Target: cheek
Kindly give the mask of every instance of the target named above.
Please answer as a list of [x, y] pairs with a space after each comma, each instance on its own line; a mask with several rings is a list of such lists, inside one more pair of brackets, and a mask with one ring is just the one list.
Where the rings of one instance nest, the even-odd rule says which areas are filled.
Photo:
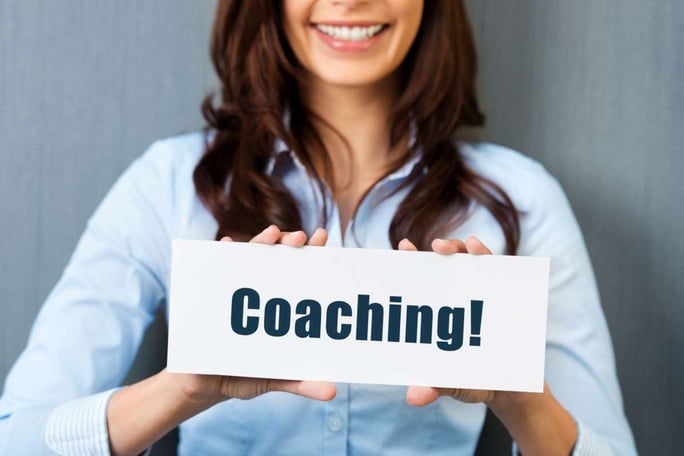
[[406, 55], [416, 38], [422, 21], [423, 9], [423, 1], [415, 0], [394, 0], [390, 2], [395, 16], [397, 20], [397, 34], [393, 44], [394, 52], [394, 58], [398, 58], [403, 59]]
[[307, 25], [311, 7], [314, 2], [313, 0], [283, 0], [282, 4], [283, 17], [283, 26], [287, 40], [295, 55], [300, 62], [304, 63], [307, 59], [305, 50], [310, 46], [308, 42]]
[[396, 0], [396, 6], [397, 16], [400, 17], [403, 23], [404, 33], [406, 39], [412, 42], [420, 27], [422, 19], [424, 4], [423, 0]]
[[[405, 16], [412, 15], [416, 15], [420, 16], [424, 7], [425, 1], [423, 0], [386, 0], [387, 4], [395, 11], [400, 15]], [[442, 1], [444, 0], [437, 0]]]

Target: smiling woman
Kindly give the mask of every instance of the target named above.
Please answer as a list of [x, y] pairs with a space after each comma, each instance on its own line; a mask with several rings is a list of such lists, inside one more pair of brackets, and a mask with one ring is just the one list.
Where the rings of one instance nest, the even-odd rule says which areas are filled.
[[[524, 454], [635, 454], [631, 433], [623, 413], [610, 341], [582, 236], [561, 188], [538, 163], [506, 148], [454, 139], [462, 126], [483, 124], [475, 92], [476, 56], [467, 16], [461, 0], [218, 0], [210, 51], [222, 89], [204, 101], [205, 131], [158, 141], [123, 174], [93, 216], [64, 274], [45, 303], [27, 347], [12, 370], [0, 405], [0, 450], [12, 454], [140, 454], [172, 428], [180, 425], [180, 454], [338, 454], [473, 454], [487, 407], [499, 417]], [[168, 295], [171, 248], [173, 238], [279, 243], [295, 248], [307, 245], [431, 251], [435, 254], [516, 254], [551, 257], [545, 385], [543, 394], [419, 387], [395, 387], [162, 372], [125, 388], [118, 388], [158, 303]], [[381, 344], [382, 328], [364, 316], [398, 314], [398, 296], [385, 311], [367, 295], [359, 295], [356, 307], [362, 334]], [[428, 308], [412, 306], [409, 341], [418, 340], [417, 318], [428, 320]], [[331, 334], [338, 337], [339, 319], [355, 309], [338, 303], [331, 314]], [[444, 340], [460, 343], [447, 329], [450, 316], [440, 310]], [[282, 300], [268, 300], [269, 313], [292, 308]], [[268, 329], [277, 336], [283, 329], [272, 320]], [[332, 353], [318, 362], [335, 362]]]
[[[463, 223], [471, 200], [487, 209], [503, 230], [506, 254], [515, 254], [520, 235], [518, 215], [510, 198], [497, 183], [470, 168], [452, 140], [457, 127], [483, 124], [475, 90], [476, 58], [467, 15], [461, 2], [372, 1], [368, 2], [287, 1], [280, 3], [258, 0], [247, 10], [239, 7], [239, 2], [219, 2], [212, 43], [212, 60], [222, 83], [221, 101], [215, 105], [212, 96], [204, 100], [204, 114], [214, 136], [193, 174], [197, 193], [219, 223], [217, 240], [226, 234], [237, 240], [248, 240], [270, 223], [288, 231], [304, 229], [308, 232], [326, 224], [335, 211], [342, 235], [370, 190], [379, 180], [413, 164], [397, 190], [414, 186], [394, 211], [388, 230], [393, 247], [406, 237], [422, 249], [430, 249], [431, 241]], [[274, 170], [273, 145], [287, 147], [311, 176], [323, 195], [329, 189], [334, 195], [334, 206], [323, 198], [317, 223], [304, 223], [294, 193], [282, 190], [282, 182], [263, 170]], [[314, 24], [362, 23], [384, 26], [383, 30], [366, 50], [342, 51], [328, 45]], [[231, 171], [230, 192], [224, 192]]]

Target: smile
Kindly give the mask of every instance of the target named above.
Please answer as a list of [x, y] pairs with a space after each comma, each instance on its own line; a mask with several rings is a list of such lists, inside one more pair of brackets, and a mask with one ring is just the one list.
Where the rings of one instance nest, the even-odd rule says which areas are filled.
[[322, 24], [316, 24], [315, 26], [317, 30], [326, 35], [337, 40], [355, 42], [368, 40], [382, 32], [386, 27], [384, 24], [379, 24], [368, 26], [337, 26]]

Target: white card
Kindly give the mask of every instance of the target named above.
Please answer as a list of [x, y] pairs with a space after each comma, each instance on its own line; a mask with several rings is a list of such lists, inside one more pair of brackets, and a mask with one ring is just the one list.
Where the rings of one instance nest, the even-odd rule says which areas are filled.
[[543, 387], [549, 260], [545, 258], [501, 256], [439, 255], [434, 253], [323, 247], [296, 248], [232, 242], [174, 240], [171, 278], [168, 370], [172, 372], [397, 385], [418, 385], [512, 391], [541, 392]]

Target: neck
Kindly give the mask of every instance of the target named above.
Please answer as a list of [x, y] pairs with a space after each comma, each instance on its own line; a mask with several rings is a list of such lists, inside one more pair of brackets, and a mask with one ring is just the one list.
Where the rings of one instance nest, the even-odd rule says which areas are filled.
[[[314, 124], [327, 151], [332, 167], [330, 175], [323, 172], [322, 175], [332, 179], [332, 190], [338, 206], [340, 227], [343, 233], [354, 214], [363, 196], [374, 183], [389, 171], [390, 165], [403, 153], [408, 137], [392, 148], [390, 142], [390, 117], [398, 92], [398, 81], [394, 76], [371, 86], [357, 87], [335, 86], [312, 81], [306, 86], [304, 104], [323, 120], [314, 120]], [[320, 173], [324, 162], [318, 162]]]
[[391, 77], [370, 86], [359, 87], [335, 86], [312, 80], [307, 86], [304, 103], [316, 114], [322, 118], [325, 122], [313, 121], [326, 148], [333, 167], [333, 177], [336, 187], [353, 184], [354, 180], [367, 181], [380, 177], [402, 150], [391, 150], [389, 118], [396, 99], [398, 84], [396, 78]]

